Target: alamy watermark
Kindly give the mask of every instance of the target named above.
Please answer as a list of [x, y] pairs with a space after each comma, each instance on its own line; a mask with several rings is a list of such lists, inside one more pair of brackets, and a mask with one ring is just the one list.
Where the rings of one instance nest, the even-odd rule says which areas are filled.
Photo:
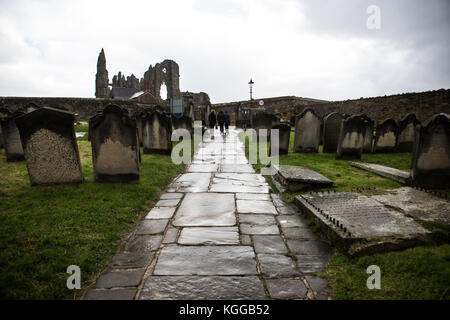
[[67, 267], [66, 273], [71, 274], [68, 278], [66, 284], [67, 288], [71, 290], [76, 289], [80, 289], [81, 287], [81, 270], [79, 266], [75, 265], [71, 265]]
[[368, 278], [366, 282], [367, 288], [370, 290], [377, 289], [381, 289], [381, 271], [379, 266], [375, 265], [371, 265], [367, 268], [366, 272], [367, 274], [371, 274]]
[[375, 5], [369, 5], [366, 10], [366, 13], [370, 16], [367, 18], [366, 25], [369, 30], [377, 30], [381, 29], [381, 9], [379, 6]]

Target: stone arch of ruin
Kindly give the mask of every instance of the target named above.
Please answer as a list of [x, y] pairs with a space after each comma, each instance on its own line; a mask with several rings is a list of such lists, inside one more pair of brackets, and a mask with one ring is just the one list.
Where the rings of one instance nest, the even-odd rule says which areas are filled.
[[179, 66], [175, 61], [171, 60], [164, 60], [162, 63], [157, 63], [154, 67], [150, 66], [148, 70], [144, 75], [144, 89], [149, 90], [157, 97], [161, 97], [161, 88], [162, 84], [165, 84], [167, 88], [167, 99], [177, 99], [181, 97], [179, 85]]

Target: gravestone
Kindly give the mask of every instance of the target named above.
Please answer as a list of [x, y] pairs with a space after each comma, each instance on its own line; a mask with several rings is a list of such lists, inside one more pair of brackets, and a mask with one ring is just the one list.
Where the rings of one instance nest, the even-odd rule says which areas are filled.
[[19, 161], [24, 160], [24, 153], [21, 140], [19, 131], [15, 122], [15, 119], [25, 114], [25, 112], [21, 110], [18, 110], [12, 113], [11, 113], [6, 109], [2, 109], [1, 128], [4, 144], [6, 159], [8, 161]]
[[172, 130], [180, 129], [184, 129], [188, 130], [191, 134], [192, 136], [193, 132], [192, 118], [189, 117], [185, 115], [183, 115], [179, 118], [176, 117], [172, 115]]
[[29, 176], [31, 185], [67, 183], [79, 183], [83, 182], [83, 177], [77, 142], [75, 135], [74, 124], [74, 113], [52, 108], [43, 107], [36, 110], [16, 118], [16, 123], [19, 130]]
[[315, 113], [312, 109], [306, 108], [301, 114], [296, 117], [295, 131], [294, 142], [294, 152], [318, 152], [318, 150], [320, 139], [320, 128], [321, 120]]
[[427, 124], [423, 126], [417, 126], [415, 129], [415, 140], [412, 154], [411, 175], [413, 185], [431, 189], [450, 188], [450, 115], [441, 113], [433, 116]]
[[138, 134], [138, 136], [139, 146], [142, 146], [142, 122], [143, 122], [140, 114], [137, 114], [136, 117], [136, 126]]
[[376, 126], [376, 132], [374, 148], [374, 153], [379, 153], [394, 152], [395, 150], [397, 138], [398, 128], [397, 123], [392, 119], [388, 119]]
[[364, 135], [365, 131], [364, 120], [359, 116], [353, 116], [347, 118], [342, 121], [341, 126], [339, 137], [338, 147], [337, 148], [336, 159], [348, 159], [346, 158], [360, 159], [362, 154], [362, 150], [364, 141]]
[[330, 187], [333, 185], [333, 181], [330, 180], [317, 172], [306, 167], [299, 166], [283, 165], [279, 165], [275, 167], [276, 172], [272, 180], [280, 191], [288, 190], [291, 192], [296, 192], [302, 190], [314, 188], [321, 188]]
[[323, 153], [335, 153], [337, 150], [337, 148], [341, 126], [341, 124], [344, 118], [342, 115], [336, 112], [332, 112], [324, 118], [323, 139]]
[[364, 133], [364, 137], [363, 152], [366, 153], [372, 153], [373, 147], [372, 148], [374, 136], [373, 138], [374, 125], [374, 121], [369, 117], [365, 114], [358, 115], [363, 119], [364, 123], [365, 130]]
[[275, 116], [271, 114], [264, 112], [258, 112], [260, 113], [253, 114], [251, 118], [251, 124], [252, 128], [256, 131], [257, 136], [259, 137], [259, 130], [262, 129], [267, 129], [267, 137], [271, 136], [270, 135], [270, 131], [272, 128], [272, 124], [275, 119]]
[[163, 112], [157, 111], [151, 111], [143, 113], [143, 150], [145, 154], [159, 153], [160, 154], [170, 154], [172, 149], [171, 135], [172, 133], [172, 126], [170, 116]]
[[132, 119], [128, 116], [128, 111], [115, 105], [109, 105], [100, 113], [90, 119], [92, 151], [94, 174], [94, 178], [96, 182], [139, 182], [139, 143], [136, 125], [136, 121]]
[[272, 130], [276, 129], [279, 130], [279, 154], [288, 154], [289, 148], [290, 139], [291, 129], [290, 125], [284, 124], [278, 124], [273, 127]]
[[[4, 108], [0, 108], [0, 122], [5, 118], [7, 117], [9, 113], [8, 109]], [[4, 143], [2, 131], [1, 126], [1, 122], [0, 125], [0, 149], [4, 147]]]
[[398, 131], [396, 151], [399, 152], [412, 152], [414, 142], [414, 138], [415, 126], [420, 125], [420, 121], [419, 121], [414, 114], [407, 114], [399, 121], [398, 126]]

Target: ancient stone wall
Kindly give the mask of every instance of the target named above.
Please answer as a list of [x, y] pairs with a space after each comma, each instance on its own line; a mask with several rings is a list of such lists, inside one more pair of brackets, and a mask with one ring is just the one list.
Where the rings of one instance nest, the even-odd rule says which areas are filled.
[[435, 114], [440, 113], [450, 113], [450, 89], [442, 89], [438, 90], [417, 93], [409, 93], [393, 95], [332, 102], [327, 101], [290, 96], [258, 99], [225, 103], [213, 104], [212, 107], [219, 111], [222, 110], [228, 110], [232, 117], [232, 121], [234, 124], [236, 108], [240, 105], [245, 108], [259, 108], [258, 102], [263, 99], [266, 112], [277, 114], [284, 120], [289, 121], [292, 115], [301, 113], [306, 106], [313, 108], [316, 113], [322, 117], [331, 112], [337, 112], [352, 115], [364, 113], [374, 120], [376, 125], [388, 118], [392, 118], [398, 121], [407, 113], [414, 113], [420, 121], [424, 121], [430, 118]]

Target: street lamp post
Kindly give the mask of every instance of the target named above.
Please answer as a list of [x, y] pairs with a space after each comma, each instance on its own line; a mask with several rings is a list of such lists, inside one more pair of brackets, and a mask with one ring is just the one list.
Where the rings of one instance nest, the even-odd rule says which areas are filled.
[[250, 100], [253, 100], [252, 95], [252, 90], [254, 83], [251, 78], [250, 81], [248, 83], [250, 90]]

